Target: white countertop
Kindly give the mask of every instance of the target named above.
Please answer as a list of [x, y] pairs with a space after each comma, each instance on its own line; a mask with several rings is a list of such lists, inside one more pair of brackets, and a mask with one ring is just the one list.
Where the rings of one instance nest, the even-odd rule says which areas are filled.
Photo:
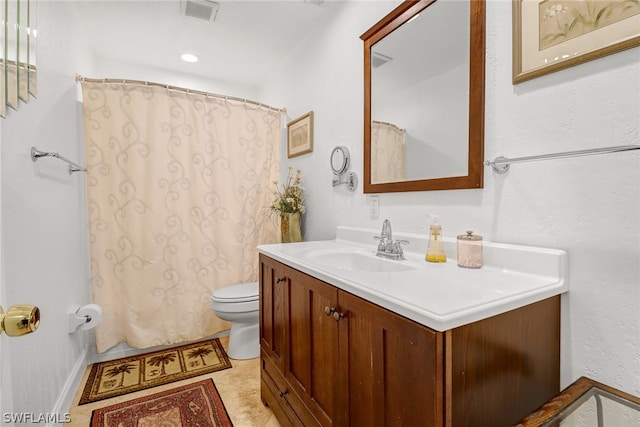
[[456, 262], [455, 239], [443, 238], [447, 259], [447, 263], [429, 263], [424, 260], [428, 239], [424, 236], [408, 233], [394, 233], [394, 239], [405, 239], [411, 241], [405, 252], [406, 261], [376, 259], [382, 262], [406, 264], [407, 271], [379, 272], [347, 269], [317, 262], [313, 255], [324, 252], [355, 252], [375, 256], [377, 243], [372, 237], [378, 235], [380, 231], [340, 226], [335, 240], [263, 245], [258, 247], [259, 252], [298, 270], [438, 331], [444, 331], [480, 320], [554, 296], [568, 291], [568, 254], [561, 250], [483, 242], [483, 267], [479, 269], [459, 268]]

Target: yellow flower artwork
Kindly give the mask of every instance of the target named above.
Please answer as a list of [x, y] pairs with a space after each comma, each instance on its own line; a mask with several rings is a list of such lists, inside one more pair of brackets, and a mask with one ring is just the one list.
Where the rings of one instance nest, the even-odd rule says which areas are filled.
[[539, 49], [542, 50], [593, 31], [621, 21], [640, 14], [640, 3], [636, 0], [546, 0], [539, 3]]

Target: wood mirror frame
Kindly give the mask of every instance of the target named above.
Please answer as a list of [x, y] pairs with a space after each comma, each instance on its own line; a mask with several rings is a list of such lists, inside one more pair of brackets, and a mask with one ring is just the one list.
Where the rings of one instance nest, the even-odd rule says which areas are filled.
[[484, 124], [484, 91], [485, 69], [485, 0], [470, 0], [469, 104], [468, 143], [468, 171], [466, 176], [458, 176], [397, 182], [372, 183], [371, 176], [371, 49], [373, 45], [401, 26], [437, 0], [406, 0], [397, 7], [360, 37], [364, 42], [364, 193], [374, 193], [483, 188]]

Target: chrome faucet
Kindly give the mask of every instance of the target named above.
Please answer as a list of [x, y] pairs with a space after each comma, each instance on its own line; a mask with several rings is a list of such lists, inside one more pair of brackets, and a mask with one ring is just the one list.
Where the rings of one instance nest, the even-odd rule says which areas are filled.
[[382, 228], [380, 236], [375, 236], [373, 237], [379, 240], [376, 255], [382, 257], [395, 260], [404, 260], [405, 258], [401, 244], [408, 244], [409, 242], [405, 240], [398, 240], [394, 241], [393, 239], [391, 223], [389, 219], [385, 219]]
[[391, 223], [389, 219], [385, 219], [383, 223], [381, 234], [381, 238], [386, 242], [384, 243], [389, 243], [393, 240]]

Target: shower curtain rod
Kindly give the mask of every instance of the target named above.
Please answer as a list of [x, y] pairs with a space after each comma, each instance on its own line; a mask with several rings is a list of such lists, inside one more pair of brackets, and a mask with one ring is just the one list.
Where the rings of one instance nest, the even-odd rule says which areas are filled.
[[113, 79], [105, 78], [101, 79], [91, 78], [87, 78], [77, 74], [76, 77], [76, 81], [80, 82], [101, 83], [109, 83], [132, 84], [147, 86], [155, 86], [164, 88], [168, 90], [200, 95], [207, 97], [212, 97], [221, 98], [228, 100], [236, 101], [255, 105], [279, 112], [285, 113], [287, 108], [277, 108], [258, 102], [242, 98], [218, 94], [202, 91], [164, 84], [147, 81], [126, 79]]
[[70, 175], [75, 172], [86, 172], [86, 168], [83, 167], [61, 155], [57, 153], [53, 152], [46, 152], [38, 150], [36, 147], [31, 147], [31, 158], [34, 163], [41, 157], [52, 157], [57, 158], [69, 164], [68, 170]]
[[619, 152], [636, 150], [640, 149], [640, 145], [623, 145], [621, 146], [616, 146], [588, 149], [556, 153], [550, 154], [538, 155], [515, 158], [508, 158], [501, 156], [497, 157], [492, 161], [486, 160], [484, 163], [485, 166], [491, 166], [496, 173], [503, 174], [509, 170], [510, 164], [524, 162], [574, 157], [599, 154], [603, 154]]

